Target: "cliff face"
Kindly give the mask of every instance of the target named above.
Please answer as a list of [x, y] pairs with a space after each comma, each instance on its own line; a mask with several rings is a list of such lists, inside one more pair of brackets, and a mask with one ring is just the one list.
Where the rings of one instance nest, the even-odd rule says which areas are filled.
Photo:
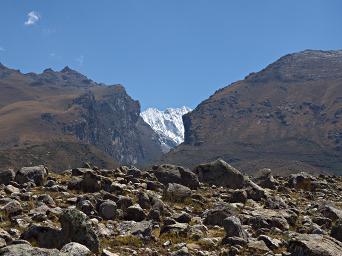
[[145, 164], [160, 156], [161, 152], [157, 137], [149, 126], [143, 122], [140, 116], [140, 103], [131, 99], [122, 86], [111, 86], [106, 88], [94, 88], [73, 100], [70, 109], [74, 108], [79, 110], [79, 119], [74, 122], [68, 123], [63, 126], [63, 132], [74, 134], [80, 141], [95, 145], [100, 149], [112, 156], [116, 160], [121, 163], [134, 164]]
[[183, 117], [185, 128], [185, 142], [165, 157], [166, 161], [192, 166], [198, 163], [220, 157], [250, 172], [263, 167], [272, 167], [282, 173], [295, 169], [316, 170], [328, 170], [337, 172], [341, 168], [342, 152], [342, 51], [307, 51], [288, 55], [283, 57], [260, 72], [251, 74], [244, 79], [217, 91], [208, 99], [199, 104], [196, 109]]
[[[140, 117], [140, 103], [132, 99], [121, 85], [107, 86], [96, 83], [79, 73], [67, 67], [59, 72], [48, 69], [41, 74], [23, 74], [18, 71], [6, 68], [1, 64], [0, 71], [0, 88], [1, 92], [0, 101], [0, 156], [0, 166], [5, 166], [9, 163], [15, 163], [18, 159], [17, 149], [28, 154], [38, 155], [42, 162], [55, 168], [68, 168], [78, 157], [73, 155], [79, 150], [79, 159], [86, 160], [94, 160], [90, 153], [94, 151], [98, 163], [105, 163], [104, 166], [120, 163], [125, 164], [147, 164], [161, 156], [161, 148], [153, 131]], [[40, 144], [42, 150], [47, 150], [47, 147], [41, 145], [60, 145], [60, 143], [69, 145], [65, 149], [65, 155], [72, 154], [70, 163], [66, 162], [52, 163], [51, 159], [30, 149]], [[1, 161], [2, 158], [7, 160]]]

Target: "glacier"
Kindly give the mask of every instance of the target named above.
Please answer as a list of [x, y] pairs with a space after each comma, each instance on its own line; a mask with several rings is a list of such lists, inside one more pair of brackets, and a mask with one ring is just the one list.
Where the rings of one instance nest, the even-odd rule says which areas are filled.
[[162, 147], [164, 154], [184, 141], [184, 127], [183, 123], [182, 116], [192, 110], [188, 107], [183, 106], [179, 108], [167, 108], [166, 110], [162, 111], [156, 108], [149, 108], [144, 111], [140, 114], [144, 121], [151, 126], [152, 129], [157, 133], [159, 141]]

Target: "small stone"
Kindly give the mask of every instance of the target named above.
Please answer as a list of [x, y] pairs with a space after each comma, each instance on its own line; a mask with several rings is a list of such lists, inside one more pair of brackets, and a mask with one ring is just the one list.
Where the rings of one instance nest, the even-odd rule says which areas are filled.
[[17, 200], [13, 200], [11, 201], [1, 208], [9, 215], [12, 216], [20, 214], [22, 211], [23, 210], [21, 205]]
[[110, 219], [114, 219], [117, 215], [117, 207], [116, 203], [110, 200], [105, 200], [99, 207], [99, 212], [102, 218], [109, 220]]
[[15, 187], [12, 185], [7, 185], [4, 190], [7, 194], [18, 193], [20, 193], [20, 189]]
[[125, 219], [128, 220], [141, 221], [145, 219], [146, 217], [146, 215], [143, 210], [140, 206], [139, 204], [135, 204], [127, 208], [127, 209], [125, 213]]

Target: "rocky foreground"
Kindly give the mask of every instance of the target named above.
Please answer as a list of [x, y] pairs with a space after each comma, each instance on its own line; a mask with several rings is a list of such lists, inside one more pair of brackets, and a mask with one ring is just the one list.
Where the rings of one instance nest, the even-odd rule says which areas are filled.
[[342, 177], [324, 176], [314, 177], [304, 173], [297, 174], [286, 177], [273, 177], [269, 169], [261, 170], [255, 178], [248, 177], [221, 160], [197, 166], [193, 171], [172, 165], [160, 165], [144, 171], [136, 168], [123, 166], [114, 170], [104, 170], [89, 166], [68, 170], [61, 174], [49, 172], [44, 166], [25, 167], [16, 172], [9, 170], [0, 171], [1, 194], [0, 255], [10, 256], [31, 255], [101, 255], [105, 256], [118, 255], [171, 255], [175, 256], [198, 255], [251, 255], [338, 256], [342, 254]]

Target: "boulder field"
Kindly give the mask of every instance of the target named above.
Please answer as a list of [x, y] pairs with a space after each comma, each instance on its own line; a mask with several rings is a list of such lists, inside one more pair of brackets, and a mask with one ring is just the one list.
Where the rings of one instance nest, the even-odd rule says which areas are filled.
[[306, 173], [299, 173], [284, 177], [273, 176], [270, 169], [259, 170], [257, 176], [251, 178], [222, 160], [218, 160], [200, 165], [192, 170], [175, 165], [163, 164], [142, 170], [132, 166], [123, 166], [111, 170], [101, 169], [87, 164], [80, 168], [69, 169], [59, 174], [50, 171], [44, 166], [24, 167], [18, 170], [0, 170], [0, 255], [9, 256], [58, 256], [71, 256], [100, 255], [104, 256], [135, 255], [155, 256], [159, 255], [182, 256], [192, 255], [207, 256], [261, 255], [274, 256], [342, 256], [342, 177], [321, 175], [313, 176]]

